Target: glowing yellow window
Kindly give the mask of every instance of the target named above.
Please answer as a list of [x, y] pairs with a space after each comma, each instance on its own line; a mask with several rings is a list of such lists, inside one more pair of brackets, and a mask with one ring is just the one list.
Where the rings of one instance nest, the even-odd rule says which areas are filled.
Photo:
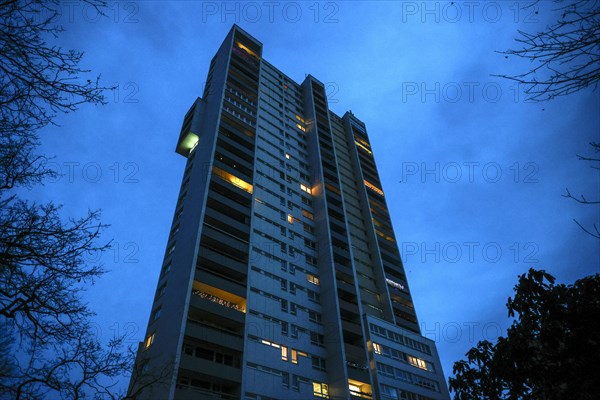
[[357, 141], [355, 141], [355, 144], [360, 148], [369, 154], [372, 154], [372, 151], [370, 150], [365, 146], [359, 142]]
[[354, 396], [367, 399], [372, 399], [372, 392], [371, 385], [369, 384], [351, 379], [348, 379], [348, 386], [350, 393]]
[[290, 159], [290, 154], [288, 153], [285, 154], [286, 159]]
[[201, 298], [210, 301], [219, 305], [225, 307], [244, 313], [246, 312], [246, 299], [221, 289], [206, 284], [195, 280], [192, 287], [192, 293]]
[[237, 46], [249, 54], [256, 58], [259, 58], [257, 54], [246, 46], [241, 43], [237, 41], [235, 42]]
[[283, 361], [287, 361], [288, 359], [288, 348], [285, 346], [281, 346], [281, 357]]
[[309, 187], [301, 183], [300, 186], [301, 190], [309, 194], [312, 194], [312, 189]]
[[298, 115], [296, 115], [296, 119], [302, 123], [304, 124], [305, 122], [305, 120], [301, 117]]
[[381, 347], [378, 343], [373, 343], [373, 347], [376, 354], [382, 354]]
[[315, 276], [310, 274], [307, 274], [307, 278], [308, 282], [312, 283], [316, 285], [319, 285], [319, 281], [318, 277]]
[[151, 346], [153, 342], [155, 337], [155, 333], [152, 333], [152, 334], [148, 336], [145, 342], [145, 347], [146, 349], [150, 347]]
[[[395, 243], [395, 241], [391, 236], [387, 235], [386, 235], [382, 232], [376, 229], [376, 234], [380, 236], [386, 240], [390, 241]], [[374, 224], [376, 221], [374, 218], [373, 220]], [[378, 224], [377, 222], [376, 224]]]
[[324, 383], [314, 382], [313, 383], [313, 395], [317, 397], [325, 398], [329, 398], [328, 393], [328, 385]]
[[294, 220], [293, 216], [290, 214], [288, 214], [287, 219], [288, 223], [293, 224]]
[[384, 196], [384, 195], [383, 191], [372, 184], [366, 180], [364, 180], [364, 182], [365, 186], [379, 194], [379, 195]]
[[296, 127], [300, 129], [301, 131], [306, 132], [306, 130], [302, 125], [298, 124], [296, 124]]
[[428, 369], [425, 361], [421, 359], [409, 355], [408, 358], [409, 363], [412, 365], [424, 370], [426, 370]]
[[311, 220], [314, 220], [314, 215], [310, 212], [306, 210], [303, 209], [302, 211], [302, 215], [307, 218]]
[[212, 170], [214, 175], [218, 176], [222, 179], [236, 186], [249, 193], [252, 194], [253, 190], [253, 186], [250, 184], [230, 173], [218, 167], [213, 166]]

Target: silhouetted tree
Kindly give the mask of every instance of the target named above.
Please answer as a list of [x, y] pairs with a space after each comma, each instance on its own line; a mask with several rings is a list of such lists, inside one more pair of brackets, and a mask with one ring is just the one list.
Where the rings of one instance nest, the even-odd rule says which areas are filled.
[[[143, 398], [152, 398], [152, 392], [154, 389], [154, 385], [167, 383], [172, 377], [173, 369], [175, 364], [172, 358], [167, 362], [156, 363], [155, 360], [144, 355], [140, 352], [137, 352], [137, 358], [134, 364], [129, 384], [129, 388], [126, 395], [121, 400], [138, 400], [143, 394]], [[136, 352], [130, 349], [130, 356], [135, 359]]]
[[[114, 379], [129, 372], [132, 364], [132, 357], [121, 349], [123, 338], [113, 339], [104, 347], [91, 329], [89, 320], [93, 313], [81, 298], [82, 291], [104, 272], [101, 266], [88, 263], [91, 254], [106, 251], [110, 243], [97, 243], [105, 225], [99, 222], [99, 211], [88, 211], [86, 216], [65, 221], [60, 214], [60, 206], [53, 203], [40, 204], [19, 199], [17, 190], [42, 184], [44, 179], [57, 176], [48, 166], [48, 158], [38, 153], [39, 141], [37, 131], [53, 122], [56, 114], [74, 111], [80, 104], [104, 104], [103, 89], [97, 79], [81, 81], [87, 72], [78, 66], [83, 53], [58, 47], [50, 44], [63, 30], [58, 24], [60, 7], [58, 0], [0, 0], [0, 330], [0, 397], [14, 399], [43, 399], [114, 398]], [[104, 4], [93, 0], [87, 2], [101, 10]]]
[[[570, 94], [589, 87], [596, 88], [600, 79], [600, 7], [597, 0], [585, 0], [569, 1], [558, 0], [559, 7], [555, 10], [559, 15], [558, 21], [540, 32], [534, 33], [519, 31], [519, 37], [515, 40], [523, 47], [516, 49], [512, 49], [500, 52], [508, 57], [515, 56], [529, 60], [533, 65], [530, 70], [514, 75], [501, 74], [497, 76], [515, 81], [525, 86], [525, 92], [531, 101], [543, 101]], [[528, 7], [536, 7], [537, 0]]]
[[[588, 205], [600, 205], [600, 200], [597, 193], [593, 195], [594, 197], [593, 199], [587, 198], [582, 194], [577, 197], [571, 194], [568, 188], [567, 188], [563, 197], [569, 198], [581, 204]], [[580, 161], [585, 161], [591, 163], [590, 167], [596, 170], [600, 170], [600, 160], [599, 156], [586, 156], [576, 155]], [[574, 218], [574, 221], [583, 231], [596, 238], [600, 240], [600, 232], [598, 226], [594, 223], [593, 228], [587, 228], [581, 223]], [[590, 145], [595, 152], [596, 153], [600, 153], [600, 143], [591, 142]]]
[[528, 273], [521, 275], [515, 289], [514, 298], [509, 298], [507, 305], [509, 317], [515, 318], [505, 337], [500, 337], [495, 345], [483, 340], [466, 353], [467, 359], [456, 362], [453, 368], [454, 378], [449, 379], [450, 390], [455, 393], [455, 399], [515, 399], [532, 400], [571, 399], [585, 400], [597, 399], [597, 361], [600, 357], [600, 342], [597, 338], [597, 333], [600, 328], [600, 275], [589, 276], [578, 280], [572, 285], [555, 284], [555, 278], [544, 271], [530, 269]]

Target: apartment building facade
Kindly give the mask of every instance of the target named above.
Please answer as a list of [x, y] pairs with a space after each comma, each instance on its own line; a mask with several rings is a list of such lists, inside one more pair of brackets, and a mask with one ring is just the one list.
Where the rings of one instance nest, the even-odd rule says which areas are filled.
[[[186, 114], [176, 148], [187, 162], [144, 342], [140, 344], [136, 363], [149, 372], [168, 365], [168, 379], [142, 392], [141, 398], [180, 399], [406, 399], [415, 400], [450, 399], [434, 342], [422, 337], [365, 125], [349, 111], [340, 117], [329, 109], [324, 84], [309, 74], [300, 85], [262, 58], [262, 43], [234, 25], [210, 63], [205, 89]], [[141, 384], [132, 379], [130, 392]]]

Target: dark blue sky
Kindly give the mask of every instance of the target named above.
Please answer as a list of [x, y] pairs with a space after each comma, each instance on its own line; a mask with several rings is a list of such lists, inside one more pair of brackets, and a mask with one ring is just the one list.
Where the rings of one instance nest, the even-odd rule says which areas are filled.
[[66, 29], [58, 43], [64, 47], [86, 50], [83, 65], [100, 74], [107, 85], [119, 84], [119, 91], [108, 95], [106, 107], [87, 106], [58, 120], [60, 127], [48, 127], [41, 132], [45, 152], [55, 155], [54, 163], [66, 175], [27, 195], [31, 198], [64, 203], [64, 216], [79, 216], [89, 209], [103, 209], [103, 222], [112, 224], [103, 237], [114, 240], [114, 249], [102, 257], [109, 272], [84, 295], [97, 314], [98, 331], [105, 340], [116, 332], [127, 335], [131, 344], [143, 339], [185, 162], [174, 150], [182, 119], [194, 99], [201, 94], [209, 62], [234, 22], [264, 43], [263, 57], [300, 83], [309, 72], [327, 85], [331, 109], [340, 115], [350, 109], [366, 123], [423, 331], [437, 342], [446, 376], [450, 375], [452, 364], [480, 339], [493, 339], [509, 325], [505, 304], [519, 275], [531, 267], [545, 269], [567, 283], [600, 270], [600, 244], [574, 224], [574, 218], [589, 227], [600, 220], [598, 207], [582, 206], [560, 196], [566, 187], [592, 198], [600, 195], [599, 174], [575, 156], [589, 152], [588, 141], [600, 141], [600, 92], [588, 90], [546, 103], [529, 103], [514, 84], [491, 75], [523, 71], [532, 64], [493, 52], [512, 47], [518, 29], [534, 32], [556, 19], [553, 2], [540, 2], [537, 15], [530, 9], [516, 11], [514, 2], [418, 2], [271, 2], [230, 3], [214, 2], [109, 2], [108, 18], [96, 20], [94, 11], [80, 6], [64, 7], [61, 22]]

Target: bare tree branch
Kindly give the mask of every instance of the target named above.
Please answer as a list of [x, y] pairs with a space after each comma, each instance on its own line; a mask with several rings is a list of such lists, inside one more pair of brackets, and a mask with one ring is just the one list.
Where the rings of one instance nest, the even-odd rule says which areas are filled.
[[[547, 27], [545, 31], [534, 33], [519, 31], [520, 37], [515, 40], [523, 47], [498, 52], [506, 57], [513, 56], [526, 59], [533, 63], [531, 70], [515, 75], [500, 74], [495, 76], [514, 81], [525, 86], [525, 92], [531, 101], [544, 101], [576, 92], [589, 87], [597, 88], [600, 77], [600, 7], [598, 1], [582, 0], [577, 0], [561, 6], [555, 10], [560, 16], [557, 22]], [[562, 0], [556, 2], [563, 4]]]

